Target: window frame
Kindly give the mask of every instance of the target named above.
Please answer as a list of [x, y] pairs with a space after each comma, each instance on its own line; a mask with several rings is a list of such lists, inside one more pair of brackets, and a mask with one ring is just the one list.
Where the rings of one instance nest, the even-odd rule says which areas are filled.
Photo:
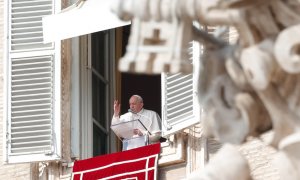
[[[91, 40], [92, 36], [90, 34], [80, 38], [85, 39], [80, 44], [86, 51], [83, 59], [81, 59], [80, 71], [80, 76], [81, 82], [80, 87], [81, 91], [80, 95], [81, 103], [81, 131], [81, 158], [84, 159], [88, 158], [93, 157], [93, 126], [94, 122], [92, 115], [92, 72], [91, 68], [92, 64], [91, 59], [92, 53]], [[105, 78], [108, 82], [106, 92], [109, 93], [105, 95], [107, 109], [106, 116], [107, 122], [105, 127], [108, 133], [107, 136], [107, 145], [106, 150], [108, 154], [117, 141], [113, 138], [110, 129], [110, 124], [112, 109], [111, 110], [114, 95], [114, 91], [115, 81], [114, 83], [115, 75], [115, 54], [114, 56], [115, 48], [115, 29], [110, 29], [112, 30], [107, 30], [107, 41], [106, 48], [108, 55], [105, 61], [106, 68], [105, 69]]]

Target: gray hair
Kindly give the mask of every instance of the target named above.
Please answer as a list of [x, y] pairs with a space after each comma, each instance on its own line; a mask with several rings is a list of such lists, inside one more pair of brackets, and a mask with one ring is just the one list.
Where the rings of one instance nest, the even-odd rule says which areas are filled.
[[139, 95], [134, 95], [131, 97], [135, 97], [136, 98], [138, 102], [143, 103], [143, 98]]

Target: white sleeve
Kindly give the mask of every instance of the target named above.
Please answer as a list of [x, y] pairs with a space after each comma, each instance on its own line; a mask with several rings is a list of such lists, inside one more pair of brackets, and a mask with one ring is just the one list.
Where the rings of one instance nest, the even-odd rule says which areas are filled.
[[113, 124], [111, 125], [116, 124], [120, 122], [120, 117], [118, 116], [113, 116], [112, 119], [111, 124]]
[[159, 116], [155, 111], [153, 114], [152, 112], [152, 122], [150, 132], [151, 130], [152, 135], [149, 136], [149, 139], [150, 143], [154, 143], [159, 142], [159, 140], [161, 136], [161, 120]]
[[115, 124], [122, 122], [130, 121], [132, 118], [130, 115], [130, 113], [126, 113], [120, 116], [115, 117], [114, 115], [112, 118], [112, 122], [110, 123]]
[[161, 120], [159, 116], [155, 111], [152, 115], [152, 122], [150, 131], [154, 133], [159, 132], [161, 132]]

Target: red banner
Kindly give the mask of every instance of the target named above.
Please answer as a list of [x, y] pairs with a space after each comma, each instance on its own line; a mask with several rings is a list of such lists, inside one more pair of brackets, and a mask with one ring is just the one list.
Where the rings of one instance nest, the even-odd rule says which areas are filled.
[[154, 144], [133, 149], [121, 152], [104, 155], [95, 157], [88, 159], [77, 161], [74, 164], [72, 176], [72, 180], [94, 180], [98, 179], [105, 180], [156, 180], [157, 169], [158, 155], [160, 152], [160, 143], [156, 143], [158, 144]]

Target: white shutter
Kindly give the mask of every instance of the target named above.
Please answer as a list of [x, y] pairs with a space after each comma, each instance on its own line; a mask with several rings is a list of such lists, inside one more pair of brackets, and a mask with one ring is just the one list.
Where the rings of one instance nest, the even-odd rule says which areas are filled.
[[54, 13], [54, 1], [50, 0], [8, 0], [6, 6], [7, 10], [6, 33], [6, 74], [5, 82], [6, 88], [6, 107], [4, 116], [6, 120], [5, 130], [6, 130], [6, 155], [5, 162], [12, 163], [53, 160], [59, 159], [61, 153], [60, 142], [60, 43], [53, 43], [43, 44], [42, 17]]
[[[200, 108], [197, 97], [198, 94], [197, 89], [197, 84], [196, 80], [197, 78], [195, 72], [192, 74], [186, 74], [186, 75], [178, 73], [179, 74], [162, 74], [162, 132], [163, 136], [167, 136], [181, 130], [200, 122]], [[199, 61], [200, 53], [199, 43], [193, 42], [190, 49], [191, 58], [190, 60], [194, 65], [194, 67], [198, 65]]]

